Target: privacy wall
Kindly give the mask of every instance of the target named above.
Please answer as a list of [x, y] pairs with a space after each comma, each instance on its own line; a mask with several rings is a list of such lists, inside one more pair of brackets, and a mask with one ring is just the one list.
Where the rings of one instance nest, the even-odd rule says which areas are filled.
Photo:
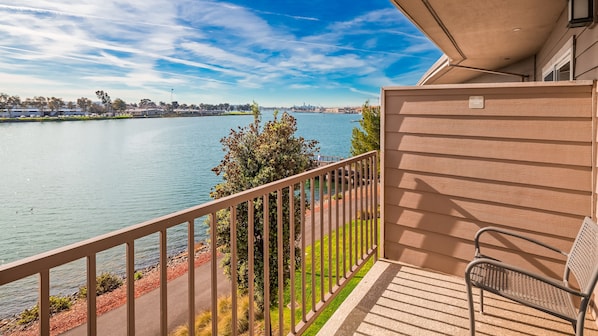
[[[382, 120], [382, 161], [383, 253], [386, 258], [461, 276], [474, 251], [473, 236], [478, 229], [491, 225], [523, 232], [568, 251], [584, 216], [593, 216], [594, 155], [593, 81], [545, 83], [480, 84], [414, 87], [389, 87], [382, 90], [383, 107]], [[486, 250], [506, 261], [537, 269], [554, 276], [562, 276], [562, 258], [520, 243], [492, 237]], [[507, 252], [514, 247], [522, 247], [527, 254], [514, 254]]]

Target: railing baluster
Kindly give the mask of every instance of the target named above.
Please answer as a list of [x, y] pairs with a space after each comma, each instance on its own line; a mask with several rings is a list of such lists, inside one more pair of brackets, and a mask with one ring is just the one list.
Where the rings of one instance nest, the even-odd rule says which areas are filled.
[[374, 254], [374, 262], [378, 261], [378, 255], [379, 251], [378, 248], [379, 244], [378, 239], [379, 239], [378, 234], [378, 220], [377, 216], [378, 210], [378, 168], [377, 163], [378, 165], [378, 159], [377, 155], [373, 157], [374, 177], [374, 206], [376, 215], [374, 223], [374, 243], [376, 247], [376, 250]]
[[40, 335], [45, 336], [50, 334], [50, 298], [49, 300], [50, 292], [50, 273], [48, 268], [39, 273], [39, 315], [40, 321], [39, 325], [40, 329], [39, 328]]
[[340, 194], [338, 190], [338, 181], [340, 177], [339, 174], [339, 169], [336, 169], [334, 176], [334, 184], [335, 206], [335, 226], [336, 240], [335, 249], [336, 259], [335, 257], [336, 262], [336, 266], [335, 270], [336, 276], [336, 285], [338, 286], [340, 285], [339, 278], [339, 265], [340, 261], [339, 246], [340, 242], [339, 239], [339, 200]]
[[277, 192], [277, 241], [278, 277], [278, 310], [279, 314], [278, 318], [279, 330], [279, 335], [283, 336], [284, 326], [284, 296], [283, 292], [284, 288], [284, 275], [283, 252], [283, 233], [284, 229], [283, 224], [283, 190], [279, 189]]
[[305, 199], [305, 181], [301, 181], [300, 186], [300, 200], [301, 222], [301, 292], [302, 298], [301, 302], [302, 306], [302, 321], [305, 322], [307, 321], [306, 316], [306, 285], [307, 287], [306, 278], [306, 271], [305, 267], [306, 261], [306, 239], [305, 234], [306, 236]]
[[97, 319], [96, 296], [96, 254], [91, 255], [87, 256], [87, 279], [86, 284], [88, 289], [87, 292], [87, 335], [97, 335]]
[[318, 178], [319, 178], [319, 206], [320, 238], [320, 301], [324, 301], [325, 284], [324, 277], [325, 279], [324, 264], [324, 211], [325, 203], [324, 205], [323, 183], [324, 175], [320, 174]]
[[248, 291], [249, 301], [249, 335], [252, 336], [254, 335], [254, 328], [253, 328], [255, 321], [255, 311], [254, 307], [255, 303], [255, 297], [254, 295], [255, 291], [254, 286], [255, 282], [254, 275], [254, 258], [255, 253], [254, 246], [254, 201], [249, 199], [248, 204], [248, 263], [249, 261], [248, 277], [249, 293]]
[[[218, 221], [216, 212], [210, 213], [210, 221], [211, 225], [210, 234], [210, 242], [211, 258], [210, 262], [211, 272], [211, 305], [212, 321], [218, 321], [217, 296], [217, 284], [218, 278], [217, 273], [218, 269], [217, 264], [217, 229]], [[212, 335], [218, 335], [218, 323], [212, 323]]]
[[315, 312], [316, 310], [316, 293], [315, 270], [315, 237], [316, 233], [315, 228], [315, 208], [316, 204], [315, 197], [315, 179], [311, 177], [310, 182], [310, 190], [311, 212], [310, 210], [311, 218], [311, 277], [312, 305], [312, 311]]
[[333, 249], [332, 248], [332, 199], [331, 188], [332, 184], [331, 182], [332, 176], [330, 170], [327, 174], [327, 183], [326, 181], [328, 204], [328, 208], [327, 212], [328, 216], [328, 260], [327, 262], [329, 270], [328, 271], [328, 285], [329, 293], [332, 294], [332, 280], [333, 276], [332, 253]]
[[359, 161], [361, 174], [360, 181], [360, 186], [359, 190], [360, 194], [360, 212], [362, 215], [362, 219], [360, 222], [361, 245], [360, 248], [360, 260], [364, 260], [364, 247], [365, 243], [364, 234], [364, 223], [367, 219], [366, 209], [364, 207], [364, 165], [363, 161]]
[[[195, 234], [194, 219], [188, 221], [188, 240], [187, 244], [188, 256], [188, 307], [189, 332], [189, 336], [194, 336], [195, 334], [195, 266], [195, 240], [194, 236]], [[167, 335], [167, 331], [166, 329], [164, 335]]]
[[160, 331], [161, 335], [166, 335], [168, 332], [168, 325], [167, 318], [168, 314], [167, 303], [167, 288], [168, 284], [167, 273], [168, 264], [167, 253], [167, 233], [166, 229], [160, 231], [159, 254], [159, 260], [160, 266], [159, 268], [160, 282]]
[[231, 206], [229, 216], [230, 230], [231, 252], [231, 314], [231, 327], [232, 335], [236, 336], [238, 331], [237, 324], [238, 326], [237, 319], [238, 321], [237, 312], [237, 266], [238, 262], [237, 243], [237, 223], [236, 206]]
[[371, 212], [371, 208], [369, 198], [370, 194], [369, 192], [370, 187], [369, 178], [370, 174], [369, 170], [370, 168], [370, 164], [369, 160], [365, 160], [365, 165], [364, 170], [366, 175], [364, 179], [365, 208], [365, 212], [367, 213], [366, 217], [365, 230], [365, 248], [366, 254], [369, 250], [370, 246], [369, 238], [370, 234], [369, 233], [369, 229], [371, 221], [371, 216], [374, 214]]
[[358, 215], [359, 213], [358, 205], [359, 203], [358, 187], [359, 177], [360, 179], [359, 172], [359, 162], [355, 161], [354, 175], [355, 177], [353, 182], [354, 204], [354, 210], [355, 212], [354, 216], [355, 244], [355, 265], [359, 264], [359, 229], [358, 231], [360, 220]]
[[370, 172], [371, 176], [370, 178], [372, 206], [372, 222], [371, 239], [370, 237], [372, 249], [376, 248], [376, 233], [375, 226], [378, 219], [378, 206], [376, 202], [377, 185], [376, 180], [378, 173], [376, 170], [376, 157], [374, 156], [370, 158], [371, 164], [371, 168]]
[[135, 245], [133, 240], [126, 243], [126, 273], [127, 313], [127, 336], [135, 336], [135, 302], [134, 293], [135, 295], [134, 286], [134, 252], [135, 250], [134, 245]]
[[341, 222], [342, 226], [343, 240], [342, 244], [343, 266], [343, 278], [346, 278], [346, 257], [347, 253], [346, 246], [346, 210], [347, 196], [345, 193], [345, 180], [346, 176], [345, 165], [341, 169], [342, 175], [341, 173], [342, 179], [341, 187], [342, 199], [342, 220]]
[[368, 218], [368, 222], [366, 228], [366, 254], [369, 253], [372, 247], [371, 238], [373, 232], [371, 229], [373, 220], [375, 215], [372, 208], [372, 192], [371, 185], [372, 187], [371, 178], [371, 161], [367, 158], [366, 168], [366, 172], [368, 177], [366, 180], [366, 191], [365, 189], [366, 197], [366, 207], [368, 210], [369, 215]]
[[290, 252], [290, 318], [291, 321], [290, 330], [293, 335], [295, 332], [295, 325], [296, 321], [295, 316], [296, 309], [295, 302], [295, 271], [296, 267], [295, 258], [295, 249], [296, 245], [295, 230], [295, 184], [289, 186], [289, 224], [290, 236], [289, 240]]
[[348, 234], [349, 256], [349, 273], [351, 273], [353, 269], [353, 218], [352, 193], [355, 176], [354, 178], [354, 174], [355, 170], [353, 168], [351, 164], [349, 164], [349, 178], [347, 188], [348, 188], [347, 193], [348, 212], [349, 216], [348, 221]]
[[264, 239], [263, 243], [264, 253], [263, 252], [264, 258], [264, 313], [265, 335], [271, 335], [270, 303], [270, 289], [269, 282], [270, 274], [269, 260], [270, 262], [269, 253], [270, 240], [269, 233], [270, 226], [269, 219], [269, 195], [268, 193], [263, 196], [263, 220], [264, 224], [263, 227]]
[[368, 183], [369, 191], [369, 198], [368, 198], [370, 206], [370, 211], [372, 214], [369, 228], [370, 238], [369, 243], [370, 250], [374, 248], [374, 221], [376, 221], [376, 209], [374, 206], [374, 170], [373, 172], [374, 165], [374, 161], [370, 158], [368, 163], [369, 171]]
[[358, 231], [357, 236], [359, 237], [357, 245], [358, 248], [356, 261], [359, 266], [362, 257], [363, 253], [362, 254], [363, 248], [363, 239], [362, 222], [363, 218], [362, 197], [361, 191], [362, 189], [362, 180], [363, 176], [362, 171], [361, 161], [357, 161], [357, 163], [359, 178], [357, 181], [356, 195], [356, 207], [358, 210], [358, 214], [359, 218], [357, 226]]

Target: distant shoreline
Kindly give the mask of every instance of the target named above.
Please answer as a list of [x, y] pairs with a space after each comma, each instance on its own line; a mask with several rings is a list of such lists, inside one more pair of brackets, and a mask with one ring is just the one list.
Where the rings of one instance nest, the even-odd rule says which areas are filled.
[[228, 112], [230, 113], [204, 115], [195, 113], [193, 114], [176, 114], [154, 115], [135, 116], [131, 115], [107, 116], [70, 116], [48, 117], [30, 117], [8, 118], [0, 118], [0, 123], [11, 123], [34, 122], [53, 122], [76, 121], [108, 120], [119, 119], [133, 119], [166, 118], [195, 117], [220, 116], [228, 116], [251, 115], [253, 114], [250, 112]]

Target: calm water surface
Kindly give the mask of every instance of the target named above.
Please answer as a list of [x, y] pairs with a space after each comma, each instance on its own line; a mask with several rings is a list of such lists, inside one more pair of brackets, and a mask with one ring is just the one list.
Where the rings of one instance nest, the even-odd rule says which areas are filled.
[[[208, 201], [210, 189], [221, 180], [210, 170], [219, 163], [224, 154], [219, 140], [228, 134], [230, 129], [249, 124], [253, 116], [222, 116], [189, 118], [111, 120], [78, 122], [18, 123], [0, 124], [0, 202], [0, 265], [158, 217]], [[295, 114], [298, 124], [298, 135], [320, 141], [321, 154], [347, 157], [349, 154], [351, 131], [360, 115], [310, 114]], [[14, 314], [36, 303], [36, 278], [32, 277], [0, 288], [0, 317]], [[85, 263], [81, 260], [51, 271], [52, 294], [72, 294], [84, 281]], [[142, 268], [157, 263], [157, 236], [135, 241], [137, 267]], [[124, 273], [123, 259], [114, 257], [124, 252], [124, 247], [119, 247], [98, 255], [98, 272], [107, 271]], [[183, 226], [169, 230], [168, 250], [171, 254], [184, 250], [186, 230]], [[204, 240], [207, 227], [202, 224], [196, 224], [196, 240]], [[265, 111], [263, 120], [272, 119], [271, 113]]]

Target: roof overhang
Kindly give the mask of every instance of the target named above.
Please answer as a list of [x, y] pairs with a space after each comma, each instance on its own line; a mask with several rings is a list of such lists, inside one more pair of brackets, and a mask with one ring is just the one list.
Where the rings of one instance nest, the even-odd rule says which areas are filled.
[[479, 71], [496, 71], [530, 57], [537, 53], [555, 27], [558, 19], [567, 6], [568, 0], [511, 0], [491, 1], [469, 0], [391, 0], [395, 5], [431, 40], [446, 54], [431, 68], [420, 81], [420, 84], [438, 84], [463, 83], [479, 75]]

